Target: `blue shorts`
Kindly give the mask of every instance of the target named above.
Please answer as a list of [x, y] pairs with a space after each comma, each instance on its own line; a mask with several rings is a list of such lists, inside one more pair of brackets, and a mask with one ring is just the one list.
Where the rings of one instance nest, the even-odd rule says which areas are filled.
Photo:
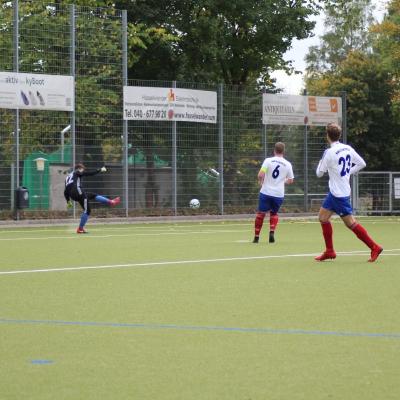
[[329, 192], [324, 201], [322, 205], [322, 207], [328, 210], [333, 211], [340, 216], [345, 216], [350, 215], [354, 212], [353, 211], [351, 204], [350, 197], [336, 197], [334, 196]]
[[262, 193], [259, 193], [259, 202], [258, 211], [261, 212], [265, 212], [270, 211], [273, 213], [278, 213], [279, 210], [283, 202], [284, 198], [278, 197], [269, 196]]

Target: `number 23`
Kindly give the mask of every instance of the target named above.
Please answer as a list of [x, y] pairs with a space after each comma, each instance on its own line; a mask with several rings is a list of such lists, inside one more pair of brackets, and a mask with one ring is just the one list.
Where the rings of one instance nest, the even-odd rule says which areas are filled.
[[343, 177], [350, 173], [351, 165], [351, 157], [349, 153], [347, 156], [346, 154], [346, 158], [342, 157], [339, 158], [338, 163], [342, 168], [340, 174]]

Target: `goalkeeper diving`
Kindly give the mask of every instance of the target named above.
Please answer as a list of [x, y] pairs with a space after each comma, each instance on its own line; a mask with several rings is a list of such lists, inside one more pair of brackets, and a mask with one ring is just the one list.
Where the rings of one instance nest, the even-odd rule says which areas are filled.
[[90, 200], [94, 200], [103, 204], [113, 207], [120, 203], [120, 196], [113, 199], [108, 199], [108, 198], [94, 193], [86, 192], [82, 189], [82, 177], [95, 175], [99, 173], [103, 173], [107, 172], [106, 166], [104, 166], [94, 171], [86, 171], [85, 166], [81, 163], [77, 163], [75, 166], [73, 171], [65, 178], [65, 185], [64, 196], [67, 202], [67, 207], [71, 208], [73, 205], [72, 201], [78, 202], [82, 206], [83, 212], [81, 215], [79, 227], [77, 229], [77, 234], [83, 234], [88, 232], [84, 228], [91, 212]]

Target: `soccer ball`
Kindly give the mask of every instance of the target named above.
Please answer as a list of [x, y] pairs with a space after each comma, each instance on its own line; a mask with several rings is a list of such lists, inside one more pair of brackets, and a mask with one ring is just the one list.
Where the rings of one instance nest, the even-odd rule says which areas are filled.
[[197, 199], [192, 199], [189, 204], [190, 208], [194, 209], [198, 209], [200, 206], [200, 201]]

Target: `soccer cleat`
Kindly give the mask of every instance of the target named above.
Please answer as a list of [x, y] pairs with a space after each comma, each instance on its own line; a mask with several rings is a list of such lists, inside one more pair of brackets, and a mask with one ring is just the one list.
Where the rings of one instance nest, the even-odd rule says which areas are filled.
[[79, 234], [87, 234], [88, 232], [83, 228], [78, 227], [76, 233]]
[[336, 253], [333, 251], [325, 251], [319, 256], [315, 257], [315, 260], [318, 261], [323, 261], [329, 259], [335, 259], [336, 257]]
[[110, 206], [114, 207], [115, 206], [119, 204], [121, 200], [120, 197], [116, 197], [115, 199], [111, 200], [110, 201]]
[[274, 233], [273, 231], [270, 231], [269, 236], [269, 243], [273, 243], [275, 242]]
[[257, 236], [255, 236], [252, 243], [259, 243], [259, 237]]
[[368, 262], [375, 262], [376, 260], [382, 252], [383, 250], [383, 248], [379, 246], [375, 246], [371, 251], [371, 256]]

